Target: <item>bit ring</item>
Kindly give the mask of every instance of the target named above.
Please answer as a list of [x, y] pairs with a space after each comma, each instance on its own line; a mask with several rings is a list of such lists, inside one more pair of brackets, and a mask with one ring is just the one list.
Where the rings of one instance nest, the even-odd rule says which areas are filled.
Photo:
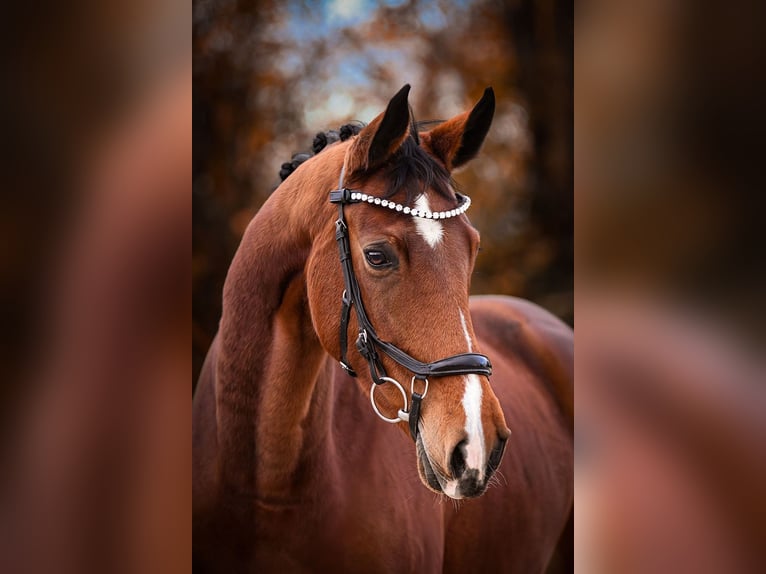
[[398, 423], [407, 420], [400, 415], [404, 414], [408, 414], [408, 399], [405, 391], [399, 382], [392, 378], [384, 376], [385, 377], [380, 377], [380, 380], [392, 383], [399, 391], [403, 397], [404, 405], [403, 409], [399, 410], [397, 418], [388, 418], [381, 413], [375, 402], [374, 395], [375, 390], [378, 385], [373, 382], [370, 393], [370, 400], [375, 413], [383, 420], [389, 423]]

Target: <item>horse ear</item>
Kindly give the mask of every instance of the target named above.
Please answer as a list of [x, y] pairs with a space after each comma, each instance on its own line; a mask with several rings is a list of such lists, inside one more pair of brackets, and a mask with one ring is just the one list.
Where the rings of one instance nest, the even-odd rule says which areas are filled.
[[411, 86], [407, 83], [389, 102], [385, 111], [378, 116], [360, 132], [350, 152], [347, 168], [352, 172], [374, 168], [382, 163], [403, 144], [408, 135], [410, 123], [410, 115], [408, 101], [408, 94]]
[[463, 113], [443, 123], [421, 136], [424, 142], [428, 144], [433, 154], [441, 160], [449, 171], [462, 166], [476, 156], [489, 130], [493, 118], [495, 107], [495, 96], [492, 88], [488, 87], [479, 101], [470, 112]]

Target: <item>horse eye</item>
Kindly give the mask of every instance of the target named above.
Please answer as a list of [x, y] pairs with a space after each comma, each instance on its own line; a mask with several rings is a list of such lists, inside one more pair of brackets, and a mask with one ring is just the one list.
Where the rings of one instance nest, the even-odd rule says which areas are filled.
[[374, 267], [381, 267], [391, 264], [387, 256], [384, 252], [377, 250], [370, 250], [365, 252], [365, 256], [369, 264]]

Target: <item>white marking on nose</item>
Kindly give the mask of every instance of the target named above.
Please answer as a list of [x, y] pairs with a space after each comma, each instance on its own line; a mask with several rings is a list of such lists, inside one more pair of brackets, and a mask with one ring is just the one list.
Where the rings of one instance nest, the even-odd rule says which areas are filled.
[[[414, 217], [417, 231], [426, 241], [433, 249], [441, 242], [443, 234], [443, 228], [441, 222], [436, 220]], [[430, 206], [425, 195], [421, 195], [415, 203], [416, 209], [427, 212], [431, 212]]]
[[457, 491], [458, 487], [458, 480], [451, 480], [447, 481], [443, 488], [444, 493], [448, 496], [454, 499], [458, 499], [462, 498], [462, 495], [459, 495]]
[[[466, 424], [465, 428], [467, 436], [466, 453], [466, 467], [478, 469], [480, 477], [483, 477], [484, 469], [485, 444], [481, 416], [482, 392], [481, 383], [477, 375], [472, 374], [465, 377], [465, 390], [462, 402], [466, 416]], [[468, 352], [473, 352], [473, 346], [464, 314], [459, 310], [461, 324], [468, 348]]]
[[466, 467], [470, 469], [478, 469], [480, 478], [484, 473], [484, 466], [485, 444], [481, 417], [482, 389], [478, 375], [472, 374], [465, 378], [465, 390], [462, 402], [466, 416], [466, 424], [465, 428], [467, 436], [466, 453]]
[[462, 310], [459, 310], [459, 314], [463, 331], [468, 347], [468, 352], [473, 352], [473, 347], [472, 342], [468, 331], [466, 321]]

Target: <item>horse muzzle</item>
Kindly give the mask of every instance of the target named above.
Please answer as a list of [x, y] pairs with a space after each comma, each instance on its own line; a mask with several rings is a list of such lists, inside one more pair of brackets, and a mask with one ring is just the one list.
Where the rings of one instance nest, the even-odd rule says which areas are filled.
[[498, 438], [491, 452], [483, 469], [469, 467], [466, 462], [466, 441], [459, 442], [453, 450], [448, 463], [449, 468], [447, 472], [441, 472], [438, 465], [433, 464], [427, 452], [421, 436], [419, 436], [416, 442], [419, 474], [428, 487], [438, 493], [442, 493], [454, 499], [473, 498], [481, 496], [486, 490], [491, 478], [500, 465], [506, 444], [506, 439]]

